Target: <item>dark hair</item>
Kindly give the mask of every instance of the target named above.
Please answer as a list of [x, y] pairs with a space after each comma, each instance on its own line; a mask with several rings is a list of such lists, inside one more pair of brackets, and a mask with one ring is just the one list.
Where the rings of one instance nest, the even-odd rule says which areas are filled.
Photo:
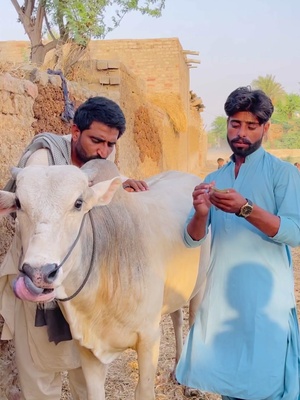
[[118, 138], [125, 132], [126, 124], [125, 117], [121, 109], [118, 104], [113, 101], [109, 99], [104, 97], [97, 96], [90, 98], [80, 105], [77, 109], [74, 116], [73, 123], [79, 128], [80, 132], [90, 128], [90, 125], [95, 121], [100, 122], [108, 126], [113, 128], [117, 128], [119, 132]]
[[239, 112], [247, 111], [250, 112], [256, 116], [260, 124], [264, 124], [270, 119], [274, 109], [271, 99], [261, 90], [253, 90], [248, 86], [246, 87], [240, 87], [233, 91], [228, 97], [225, 103], [224, 108], [226, 115], [229, 117]]

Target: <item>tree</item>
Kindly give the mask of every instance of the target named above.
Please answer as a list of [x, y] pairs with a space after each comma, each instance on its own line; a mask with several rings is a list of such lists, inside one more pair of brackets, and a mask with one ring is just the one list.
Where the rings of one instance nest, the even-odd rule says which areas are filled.
[[290, 94], [286, 94], [282, 99], [278, 101], [271, 119], [271, 122], [281, 126], [283, 134], [281, 138], [277, 142], [277, 147], [286, 148], [300, 148], [300, 96], [296, 94], [292, 93]]
[[291, 130], [286, 134], [283, 137], [280, 144], [280, 148], [295, 149], [300, 149], [300, 127], [298, 122], [298, 125], [297, 130]]
[[221, 146], [221, 142], [226, 140], [227, 136], [227, 117], [221, 116], [217, 116], [212, 123], [212, 127], [209, 131], [209, 136], [208, 138], [210, 143], [215, 145], [215, 146], [219, 147]]
[[278, 122], [287, 122], [292, 120], [295, 118], [299, 119], [300, 113], [300, 96], [296, 94], [292, 93], [291, 94], [287, 94], [278, 101], [272, 118], [273, 121], [273, 119]]
[[[26, 33], [31, 43], [31, 61], [37, 65], [41, 65], [45, 59], [45, 55], [51, 50], [68, 42], [76, 43], [82, 50], [86, 49], [91, 38], [103, 39], [108, 33], [119, 25], [124, 17], [127, 13], [134, 10], [153, 17], [160, 17], [166, 0], [54, 0], [24, 0], [22, 5], [19, 4], [19, 0], [10, 0], [18, 13], [19, 20], [23, 25]], [[43, 43], [43, 37], [47, 31], [50, 41]], [[106, 21], [107, 15], [111, 15], [111, 27]]]
[[264, 77], [260, 76], [256, 79], [252, 81], [251, 86], [255, 89], [259, 89], [263, 91], [269, 96], [272, 101], [274, 105], [286, 94], [282, 85], [279, 83], [275, 81], [275, 76], [271, 75], [267, 75]]

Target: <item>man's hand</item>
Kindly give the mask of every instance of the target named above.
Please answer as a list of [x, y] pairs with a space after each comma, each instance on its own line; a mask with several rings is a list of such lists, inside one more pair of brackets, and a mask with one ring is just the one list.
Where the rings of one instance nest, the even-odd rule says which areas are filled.
[[226, 189], [221, 191], [217, 189], [212, 188], [209, 193], [209, 197], [210, 201], [216, 208], [228, 213], [237, 213], [240, 209], [247, 201], [240, 193], [231, 188]]
[[211, 204], [209, 195], [210, 189], [214, 186], [214, 182], [209, 183], [202, 183], [196, 186], [193, 191], [192, 195], [193, 201], [193, 205], [195, 212], [187, 227], [187, 231], [192, 239], [198, 241], [204, 237], [206, 233], [206, 224], [209, 211]]
[[196, 216], [201, 216], [199, 217], [207, 216], [208, 213], [211, 206], [210, 197], [209, 193], [214, 184], [214, 182], [210, 183], [202, 183], [196, 186], [192, 194], [193, 201], [193, 205], [195, 209], [195, 212]]
[[123, 183], [123, 189], [124, 189], [129, 192], [136, 192], [149, 190], [149, 188], [146, 182], [141, 180], [128, 179], [124, 182]]
[[[235, 213], [239, 212], [242, 206], [246, 204], [247, 200], [242, 195], [232, 188], [229, 188], [224, 191], [219, 191], [212, 188], [209, 193], [210, 202], [218, 209], [224, 212], [229, 213]], [[249, 217], [247, 217], [247, 221], [269, 237], [274, 237], [278, 233], [280, 226], [280, 217], [269, 212], [254, 204], [254, 208]]]

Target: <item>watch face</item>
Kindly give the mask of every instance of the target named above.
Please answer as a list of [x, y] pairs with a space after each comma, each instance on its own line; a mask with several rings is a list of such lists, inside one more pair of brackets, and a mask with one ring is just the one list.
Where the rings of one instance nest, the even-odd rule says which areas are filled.
[[252, 211], [253, 207], [250, 205], [246, 204], [243, 208], [242, 206], [241, 213], [244, 216], [249, 216]]

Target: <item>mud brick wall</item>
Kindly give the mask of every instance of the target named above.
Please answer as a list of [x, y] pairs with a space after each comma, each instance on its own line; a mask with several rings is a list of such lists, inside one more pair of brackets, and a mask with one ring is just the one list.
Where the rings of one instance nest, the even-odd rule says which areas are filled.
[[[86, 91], [85, 98], [89, 92], [108, 97], [120, 104], [126, 115], [127, 125], [126, 133], [117, 147], [117, 164], [125, 175], [141, 178], [154, 174], [163, 170], [174, 169], [200, 174], [206, 160], [206, 134], [204, 130], [200, 113], [192, 105], [190, 93], [189, 67], [185, 52], [177, 38], [166, 39], [125, 40], [97, 40], [90, 43], [88, 51], [83, 60], [77, 64], [69, 81], [70, 92], [78, 99], [77, 95], [73, 91], [73, 82], [81, 86]], [[29, 56], [29, 42], [0, 42], [0, 60], [12, 61], [23, 64]], [[45, 93], [49, 102], [43, 104], [50, 105], [51, 93], [57, 104], [61, 101], [58, 90]], [[47, 57], [45, 64], [50, 61], [53, 54], [49, 53]], [[65, 56], [68, 52], [67, 44], [62, 52]], [[43, 125], [42, 119], [35, 124], [40, 123], [40, 132]], [[42, 102], [39, 114], [42, 115]], [[51, 128], [49, 120], [47, 131]], [[52, 130], [57, 128], [56, 122]]]

